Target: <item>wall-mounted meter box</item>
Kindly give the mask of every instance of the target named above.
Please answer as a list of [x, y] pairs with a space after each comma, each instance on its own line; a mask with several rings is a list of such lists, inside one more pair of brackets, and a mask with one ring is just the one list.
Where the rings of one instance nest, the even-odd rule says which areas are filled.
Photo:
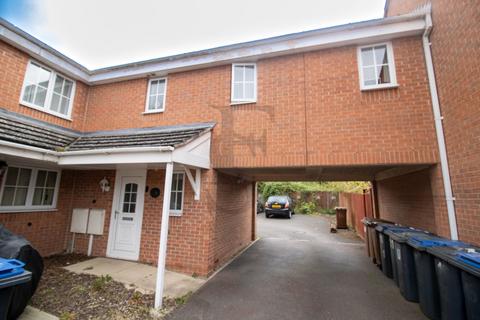
[[88, 234], [101, 235], [103, 234], [104, 225], [105, 213], [105, 209], [90, 209], [90, 213], [88, 221], [88, 225], [87, 232]]
[[73, 210], [71, 223], [71, 227], [70, 231], [74, 233], [80, 233], [84, 234], [87, 232], [87, 228], [89, 213], [89, 209], [87, 208], [75, 208]]

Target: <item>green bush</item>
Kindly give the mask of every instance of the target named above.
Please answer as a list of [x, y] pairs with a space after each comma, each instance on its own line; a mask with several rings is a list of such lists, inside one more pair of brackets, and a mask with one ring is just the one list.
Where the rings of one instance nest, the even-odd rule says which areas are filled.
[[313, 202], [301, 202], [296, 206], [295, 211], [299, 213], [308, 215], [315, 214], [317, 211], [316, 204]]
[[92, 286], [93, 290], [96, 291], [102, 291], [106, 287], [108, 283], [112, 281], [112, 277], [111, 276], [107, 274], [108, 275], [102, 275], [94, 280]]

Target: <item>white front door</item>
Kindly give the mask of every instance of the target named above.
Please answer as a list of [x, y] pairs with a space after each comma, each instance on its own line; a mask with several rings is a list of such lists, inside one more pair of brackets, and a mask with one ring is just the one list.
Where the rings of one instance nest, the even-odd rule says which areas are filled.
[[115, 190], [110, 227], [108, 250], [108, 256], [116, 258], [132, 260], [138, 260], [140, 247], [141, 231], [144, 202], [145, 180], [145, 173], [138, 176], [133, 175], [127, 172], [117, 172], [117, 179], [115, 185]]

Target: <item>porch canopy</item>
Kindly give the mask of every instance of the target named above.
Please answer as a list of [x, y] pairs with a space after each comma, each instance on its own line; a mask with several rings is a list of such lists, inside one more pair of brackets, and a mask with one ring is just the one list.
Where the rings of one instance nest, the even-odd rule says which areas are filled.
[[[7, 163], [12, 162], [26, 162], [73, 169], [94, 169], [115, 168], [123, 166], [165, 168], [165, 178], [157, 277], [155, 307], [160, 307], [162, 302], [169, 216], [171, 187], [174, 164], [183, 168], [195, 194], [195, 200], [200, 200], [200, 169], [210, 169], [210, 155], [211, 133], [215, 123], [199, 123], [179, 125], [92, 132], [81, 132], [65, 128], [2, 109], [0, 109], [0, 158]], [[195, 169], [195, 174], [190, 170]]]

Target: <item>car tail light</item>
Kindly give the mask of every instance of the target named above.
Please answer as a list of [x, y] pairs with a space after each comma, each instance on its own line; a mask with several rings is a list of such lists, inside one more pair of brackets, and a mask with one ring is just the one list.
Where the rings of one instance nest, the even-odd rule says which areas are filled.
[[289, 203], [287, 202], [286, 201], [285, 208], [289, 208]]

